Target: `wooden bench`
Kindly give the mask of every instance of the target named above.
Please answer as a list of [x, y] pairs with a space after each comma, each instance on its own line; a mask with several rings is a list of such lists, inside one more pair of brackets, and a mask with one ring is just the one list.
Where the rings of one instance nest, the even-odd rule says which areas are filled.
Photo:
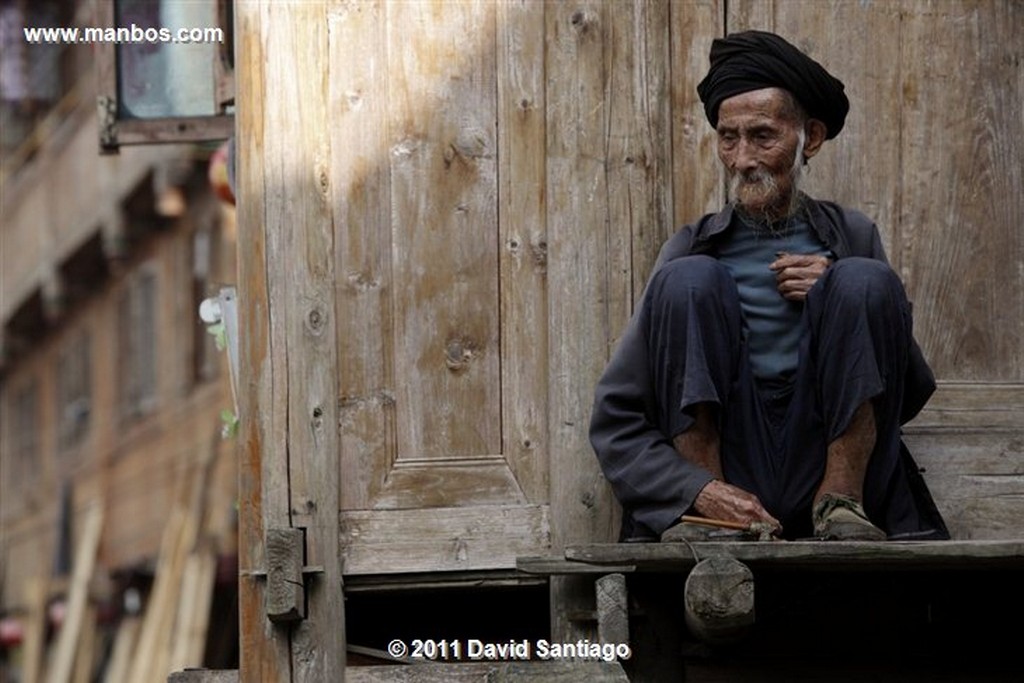
[[[594, 577], [594, 610], [578, 610], [572, 618], [595, 620], [602, 642], [629, 642], [637, 657], [623, 665], [635, 680], [765, 681], [766, 671], [779, 670], [780, 679], [824, 676], [832, 680], [861, 680], [854, 671], [847, 679], [829, 662], [841, 660], [844, 647], [867, 650], [854, 667], [869, 667], [919, 680], [957, 670], [977, 681], [1000, 674], [1013, 652], [1008, 631], [1000, 631], [1001, 616], [1024, 608], [1024, 540], [955, 541], [825, 542], [694, 541], [641, 544], [590, 544], [569, 546], [561, 556], [519, 558], [518, 570], [531, 575]], [[720, 567], [749, 569], [758, 593], [756, 620], [752, 602], [746, 603], [756, 624], [754, 628], [738, 629], [735, 641], [717, 642], [690, 622], [687, 579], [697, 565], [713, 559], [730, 561]], [[829, 614], [840, 615], [846, 645], [828, 650]], [[731, 575], [717, 597], [735, 594], [737, 577]], [[805, 662], [780, 659], [782, 652], [804, 652]], [[902, 658], [898, 641], [902, 638], [915, 653]], [[819, 651], [808, 657], [802, 643], [811, 641]]]

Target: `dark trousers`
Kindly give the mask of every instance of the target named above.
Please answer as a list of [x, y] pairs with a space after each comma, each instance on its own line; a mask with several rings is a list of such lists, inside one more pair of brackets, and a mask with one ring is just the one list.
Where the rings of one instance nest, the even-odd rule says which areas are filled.
[[713, 404], [721, 439], [721, 462], [725, 480], [757, 495], [767, 510], [782, 522], [786, 538], [810, 537], [812, 499], [824, 475], [828, 445], [846, 431], [857, 408], [869, 400], [874, 408], [877, 438], [864, 483], [864, 506], [871, 520], [891, 535], [926, 536], [935, 529], [922, 515], [911, 485], [924, 486], [901, 442], [899, 418], [912, 333], [910, 307], [901, 281], [887, 264], [862, 257], [837, 260], [809, 292], [804, 307], [798, 369], [794, 377], [775, 382], [756, 381], [751, 372], [737, 287], [726, 268], [710, 256], [689, 256], [668, 263], [653, 276], [644, 304], [649, 307], [649, 344], [659, 408], [659, 428], [672, 439], [693, 424], [696, 403]]

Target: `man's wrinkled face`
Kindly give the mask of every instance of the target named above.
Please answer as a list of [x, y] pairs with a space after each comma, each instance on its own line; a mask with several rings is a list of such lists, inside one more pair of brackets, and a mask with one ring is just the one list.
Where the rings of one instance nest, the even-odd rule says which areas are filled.
[[719, 157], [728, 172], [730, 200], [750, 215], [775, 220], [792, 212], [803, 160], [803, 126], [788, 94], [777, 88], [767, 88], [733, 96], [723, 101], [719, 108], [717, 131]]

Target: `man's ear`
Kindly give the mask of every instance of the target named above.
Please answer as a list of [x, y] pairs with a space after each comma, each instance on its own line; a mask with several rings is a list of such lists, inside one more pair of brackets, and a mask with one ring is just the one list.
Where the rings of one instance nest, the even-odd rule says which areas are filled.
[[808, 120], [805, 126], [805, 132], [806, 136], [803, 154], [805, 159], [809, 159], [816, 155], [819, 151], [826, 138], [827, 132], [827, 126], [820, 120], [812, 118]]

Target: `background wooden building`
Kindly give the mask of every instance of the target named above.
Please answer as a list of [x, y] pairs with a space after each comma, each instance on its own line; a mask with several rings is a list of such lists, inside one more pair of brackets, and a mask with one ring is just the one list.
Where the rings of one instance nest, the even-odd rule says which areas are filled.
[[[809, 192], [859, 208], [878, 221], [889, 256], [914, 301], [916, 334], [940, 381], [939, 391], [906, 435], [956, 539], [1013, 541], [1024, 533], [1024, 348], [1024, 217], [1022, 124], [1024, 8], [1011, 0], [851, 2], [723, 0], [478, 0], [399, 2], [240, 0], [235, 3], [239, 327], [240, 679], [246, 681], [341, 680], [347, 650], [383, 649], [389, 638], [516, 637], [541, 633], [558, 641], [594, 631], [572, 611], [593, 607], [593, 578], [527, 575], [516, 570], [518, 557], [561, 555], [568, 546], [614, 541], [619, 514], [586, 439], [593, 388], [636, 302], [661, 243], [680, 225], [720, 206], [725, 199], [712, 136], [695, 93], [713, 38], [744, 28], [774, 29], [806, 50], [844, 81], [853, 106], [845, 129], [811, 164]], [[373, 629], [382, 610], [392, 615], [386, 630]], [[505, 617], [540, 610], [543, 621]]]
[[[226, 358], [198, 317], [198, 303], [235, 281], [234, 210], [216, 195], [208, 177], [212, 147], [185, 145], [138, 147], [100, 157], [93, 45], [28, 44], [21, 27], [94, 26], [94, 2], [0, 2], [3, 23], [2, 180], [0, 184], [0, 392], [0, 615], [21, 624], [23, 646], [0, 651], [0, 680], [36, 681], [46, 660], [52, 675], [70, 662], [51, 639], [51, 657], [43, 657], [47, 606], [65, 606], [79, 634], [97, 636], [90, 648], [98, 671], [121, 619], [131, 620], [133, 608], [122, 600], [127, 588], [145, 598], [160, 563], [161, 544], [177, 511], [188, 512], [195, 524], [185, 552], [202, 554], [206, 567], [194, 595], [208, 606], [201, 622], [227, 634], [219, 665], [237, 665], [235, 580], [237, 480], [232, 441], [222, 438], [222, 410], [233, 410]], [[96, 540], [94, 579], [86, 587], [91, 611], [71, 614], [74, 569], [94, 511], [103, 514]], [[77, 681], [94, 667], [79, 657]], [[188, 657], [192, 667], [204, 664], [202, 642], [197, 656]]]

